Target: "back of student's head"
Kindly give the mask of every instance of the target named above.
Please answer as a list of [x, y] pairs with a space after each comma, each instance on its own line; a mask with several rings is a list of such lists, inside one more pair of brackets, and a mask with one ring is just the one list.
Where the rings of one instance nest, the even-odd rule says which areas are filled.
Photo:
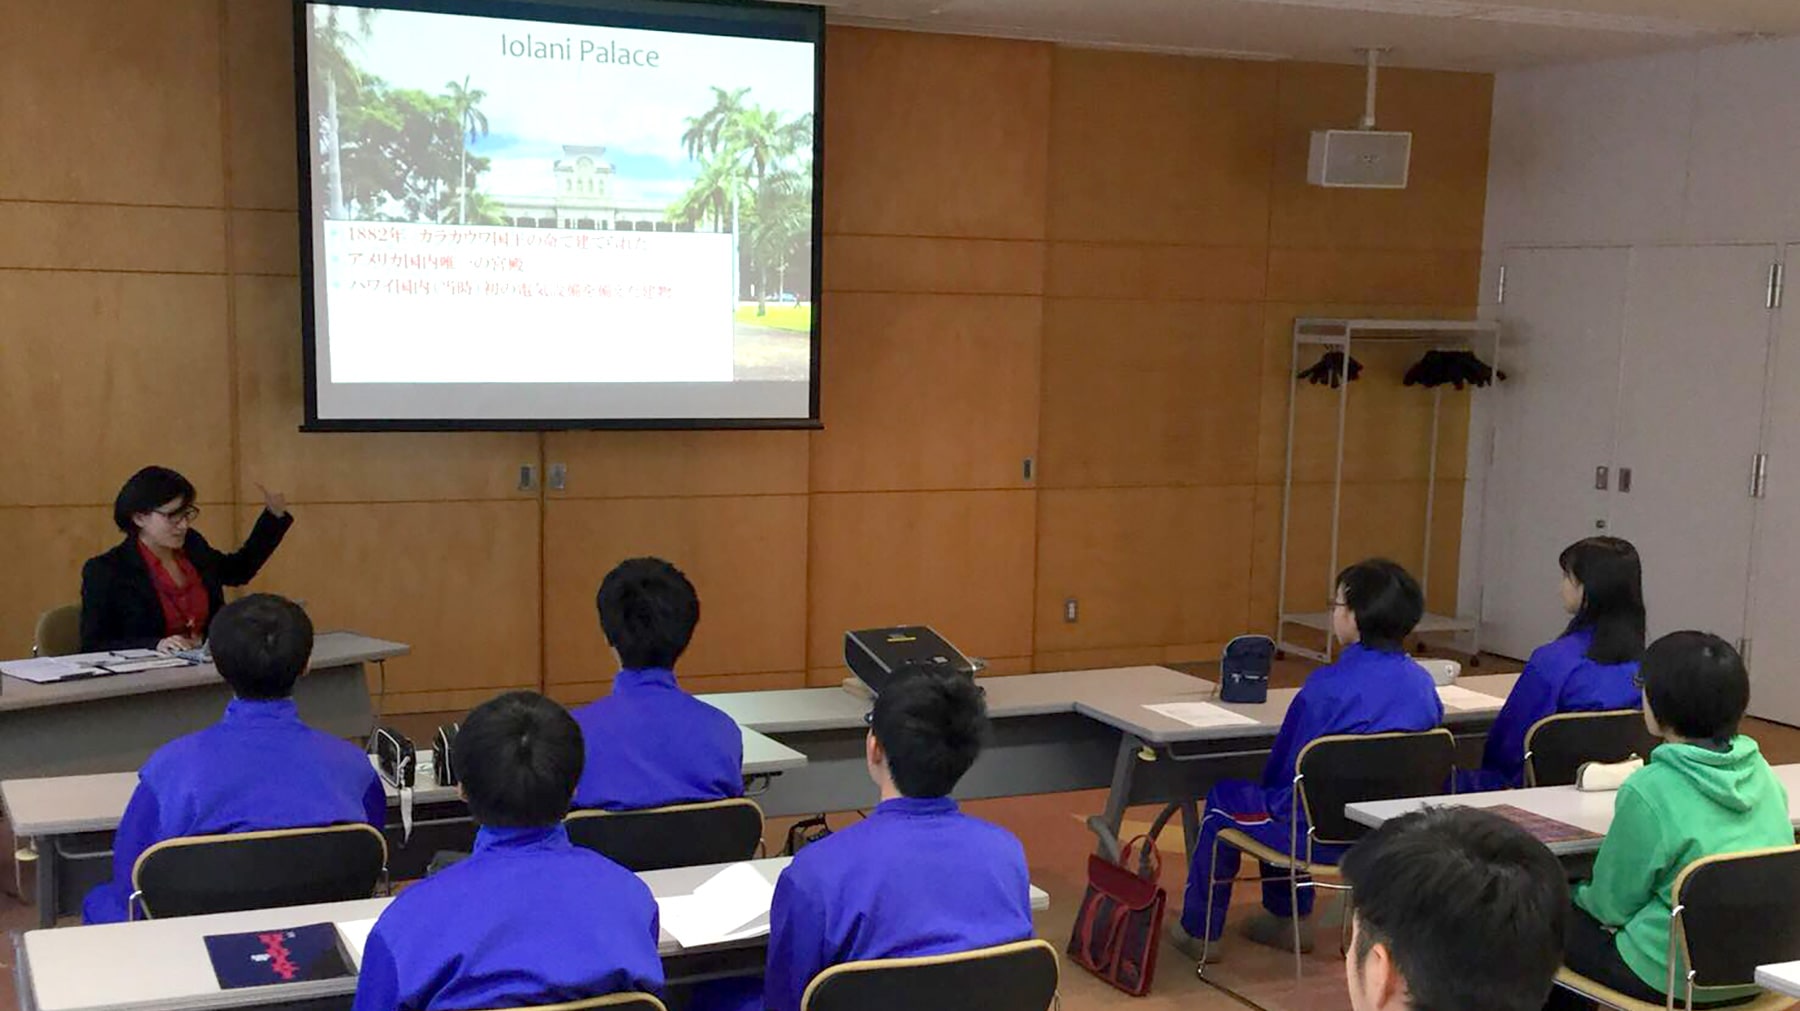
[[1353, 847], [1343, 861], [1343, 872], [1354, 889], [1357, 939], [1352, 952], [1354, 979], [1361, 980], [1372, 948], [1383, 944], [1405, 984], [1412, 1011], [1538, 1011], [1543, 1005], [1561, 962], [1569, 898], [1564, 868], [1542, 843], [1506, 819], [1473, 807], [1429, 808], [1388, 821]]
[[1735, 736], [1748, 705], [1750, 690], [1748, 672], [1737, 650], [1718, 636], [1696, 631], [1680, 631], [1658, 638], [1645, 652], [1640, 668], [1645, 700], [1659, 726], [1685, 739], [1723, 743]]
[[519, 691], [501, 695], [474, 709], [463, 722], [455, 739], [453, 756], [472, 817], [483, 826], [519, 828], [556, 825], [566, 814], [584, 767], [585, 756], [580, 727], [566, 709], [535, 692]]
[[1600, 663], [1615, 664], [1638, 660], [1643, 656], [1646, 633], [1641, 564], [1637, 550], [1629, 541], [1614, 537], [1590, 537], [1573, 543], [1562, 552], [1558, 561], [1562, 571], [1580, 585], [1583, 591], [1581, 602], [1569, 625], [1569, 631], [1589, 629], [1594, 637], [1585, 655]]
[[1336, 584], [1345, 605], [1354, 615], [1361, 644], [1370, 648], [1394, 651], [1403, 650], [1404, 641], [1422, 618], [1424, 607], [1423, 594], [1417, 582], [1403, 567], [1392, 561], [1377, 558], [1363, 561], [1344, 569], [1338, 576]]
[[603, 632], [626, 669], [671, 668], [688, 646], [699, 619], [700, 605], [693, 585], [679, 569], [661, 558], [645, 557], [625, 560], [608, 573], [597, 592], [596, 603]]
[[214, 618], [208, 637], [214, 665], [239, 698], [250, 700], [269, 700], [289, 697], [310, 659], [314, 642], [314, 628], [305, 611], [293, 602], [272, 594], [252, 594], [226, 606]]
[[978, 757], [989, 726], [984, 697], [972, 678], [944, 665], [917, 663], [904, 666], [876, 698], [871, 723], [873, 733], [886, 756], [888, 770], [898, 790], [907, 797], [932, 798], [948, 795]]

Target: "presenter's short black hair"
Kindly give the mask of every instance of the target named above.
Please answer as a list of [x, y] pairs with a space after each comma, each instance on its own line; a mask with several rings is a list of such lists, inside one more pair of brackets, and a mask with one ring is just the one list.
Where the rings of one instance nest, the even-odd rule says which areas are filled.
[[1750, 692], [1748, 672], [1738, 651], [1718, 636], [1696, 631], [1678, 631], [1659, 638], [1645, 652], [1640, 668], [1645, 698], [1653, 716], [1663, 728], [1689, 740], [1707, 741], [1723, 745], [1736, 735], [1748, 705]]
[[908, 797], [933, 798], [948, 795], [979, 756], [989, 728], [984, 696], [971, 677], [942, 664], [914, 663], [902, 667], [876, 699], [870, 721], [874, 735], [886, 755], [889, 772], [901, 793]]
[[1423, 594], [1418, 583], [1403, 567], [1389, 560], [1376, 558], [1363, 561], [1344, 569], [1338, 576], [1336, 583], [1344, 603], [1354, 614], [1361, 643], [1369, 648], [1393, 651], [1403, 651], [1405, 637], [1411, 634], [1423, 615], [1424, 605]]
[[293, 602], [273, 594], [252, 594], [226, 606], [214, 617], [208, 637], [214, 665], [239, 698], [250, 700], [273, 700], [291, 697], [296, 682], [307, 666], [314, 646], [314, 627], [305, 611]]
[[126, 481], [116, 496], [113, 513], [116, 525], [125, 534], [135, 534], [137, 530], [133, 517], [137, 514], [154, 511], [173, 501], [177, 501], [181, 507], [192, 505], [197, 495], [194, 485], [178, 472], [161, 466], [150, 466], [142, 469]]
[[484, 826], [514, 828], [555, 826], [567, 813], [584, 768], [585, 754], [580, 727], [566, 709], [535, 692], [519, 691], [502, 694], [474, 709], [464, 720], [455, 739], [453, 757], [473, 820]]
[[678, 568], [661, 558], [643, 557], [625, 560], [608, 573], [598, 589], [596, 604], [603, 633], [626, 669], [671, 668], [689, 645], [700, 616], [700, 603], [692, 583]]
[[1352, 847], [1343, 862], [1343, 872], [1354, 888], [1357, 938], [1352, 957], [1358, 977], [1374, 944], [1386, 945], [1416, 1009], [1482, 1008], [1491, 1011], [1537, 1011], [1544, 1005], [1561, 962], [1569, 902], [1565, 871], [1543, 843], [1504, 818], [1474, 807], [1430, 808], [1391, 820]]

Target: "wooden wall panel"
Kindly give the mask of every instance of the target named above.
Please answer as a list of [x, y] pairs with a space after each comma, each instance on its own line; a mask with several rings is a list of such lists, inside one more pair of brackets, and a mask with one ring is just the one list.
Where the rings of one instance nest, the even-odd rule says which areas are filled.
[[298, 185], [294, 119], [293, 6], [286, 0], [227, 0], [223, 5], [225, 16], [225, 64], [229, 91], [227, 103], [227, 165], [229, 172], [229, 200], [232, 207], [292, 210], [298, 203]]
[[218, 207], [223, 197], [220, 131], [220, 7], [217, 0], [173, 0], [149, 4], [134, 0], [13, 0], [0, 15], [0, 123], [5, 123], [6, 139], [0, 146], [0, 199], [34, 199]]
[[1036, 497], [1033, 491], [971, 491], [926, 493], [814, 494], [811, 500], [809, 579], [809, 668], [840, 669], [844, 631], [899, 624], [929, 624], [967, 653], [988, 658], [1026, 657], [1032, 653], [1032, 585]]
[[283, 276], [299, 278], [299, 219], [295, 211], [239, 211], [231, 211], [230, 257], [232, 270], [239, 274]]
[[1285, 302], [1356, 302], [1391, 305], [1424, 304], [1477, 304], [1481, 255], [1479, 249], [1417, 251], [1271, 248], [1269, 255], [1268, 298]]
[[[317, 629], [348, 628], [411, 644], [413, 653], [387, 663], [387, 687], [390, 694], [536, 687], [540, 655], [539, 570], [539, 512], [535, 502], [416, 502], [294, 505], [295, 526], [251, 588], [303, 601]], [[240, 507], [241, 529], [248, 529], [257, 509]]]
[[163, 273], [218, 273], [225, 262], [223, 215], [217, 210], [30, 202], [0, 202], [0, 269], [147, 271]]
[[1264, 295], [1267, 270], [1267, 250], [1259, 246], [1182, 246], [1108, 243], [1056, 242], [1050, 248], [1046, 290], [1053, 296], [1110, 299], [1138, 298], [1164, 300], [1259, 301]]
[[[1426, 482], [1387, 481], [1344, 485], [1338, 569], [1368, 557], [1388, 557], [1422, 580], [1426, 574], [1422, 566]], [[1330, 484], [1296, 484], [1288, 564], [1290, 609], [1319, 612], [1329, 599], [1331, 574], [1329, 540]], [[1427, 606], [1439, 612], [1454, 611], [1464, 484], [1460, 481], [1443, 481], [1437, 485]]]
[[802, 431], [678, 431], [644, 432], [615, 431], [609, 432], [551, 432], [544, 435], [546, 465], [562, 463], [567, 467], [566, 491], [550, 493], [557, 500], [771, 494], [804, 494], [808, 486], [809, 434]]
[[0, 469], [9, 476], [0, 492], [0, 505], [111, 505], [121, 483], [141, 466], [157, 462], [179, 469], [197, 485], [204, 503], [231, 499], [229, 436], [231, 426], [224, 281], [216, 276], [33, 271], [0, 271], [0, 319], [8, 320], [0, 348]]
[[960, 239], [930, 237], [845, 235], [835, 236], [824, 246], [823, 283], [828, 295], [833, 292], [1002, 294], [1037, 295], [1044, 291], [1044, 243], [1026, 240]]
[[[1036, 647], [1039, 654], [1074, 650], [1222, 641], [1247, 629], [1254, 495], [1249, 485], [1237, 486], [1046, 490], [1040, 493], [1039, 570], [1036, 609]], [[1064, 621], [1064, 603], [1071, 596], [1079, 601], [1078, 622]]]
[[0, 507], [0, 553], [14, 562], [0, 568], [0, 653], [8, 658], [29, 656], [36, 620], [43, 611], [80, 601], [80, 571], [84, 561], [115, 545], [121, 537], [112, 521], [110, 504], [105, 507]]
[[536, 500], [536, 493], [517, 490], [518, 467], [539, 462], [538, 437], [533, 433], [354, 433], [302, 434], [298, 429], [303, 413], [298, 281], [287, 278], [240, 277], [235, 280], [240, 490], [245, 502], [260, 501], [254, 484], [284, 490], [294, 502], [446, 501], [492, 499]]
[[830, 152], [825, 160], [825, 232], [830, 233], [961, 236], [975, 238], [1043, 238], [1047, 189], [1045, 140], [1050, 108], [1051, 46], [1041, 43], [832, 27], [825, 82], [824, 136]]
[[594, 599], [601, 580], [617, 561], [651, 554], [668, 560], [687, 573], [701, 598], [701, 623], [677, 671], [686, 680], [724, 674], [787, 672], [797, 675], [805, 667], [807, 500], [803, 495], [574, 501], [552, 500], [545, 504], [544, 594], [546, 621], [546, 680], [557, 685], [609, 681], [617, 668], [600, 629]]
[[1254, 392], [1260, 380], [1262, 308], [1258, 303], [1137, 302], [1051, 299], [1046, 307], [1042, 425], [1042, 482], [1047, 489], [1123, 485], [1244, 484], [1252, 480], [1257, 446], [1244, 435], [1256, 426], [1258, 405]]
[[824, 303], [824, 321], [832, 341], [823, 363], [823, 406], [828, 423], [813, 441], [812, 488], [816, 491], [919, 490], [1027, 487], [1022, 460], [1036, 453], [1043, 302], [1036, 298], [924, 295], [835, 294]]
[[1054, 60], [1054, 103], [1051, 125], [1051, 236], [1058, 239], [1133, 241], [1195, 245], [1262, 246], [1268, 233], [1269, 173], [1276, 118], [1275, 64], [1223, 61], [1088, 49], [1057, 48]]

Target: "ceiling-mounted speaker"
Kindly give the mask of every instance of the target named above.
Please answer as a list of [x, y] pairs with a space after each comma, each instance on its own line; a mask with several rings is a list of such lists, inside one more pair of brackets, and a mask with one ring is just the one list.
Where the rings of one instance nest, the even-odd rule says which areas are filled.
[[1330, 188], [1403, 189], [1408, 185], [1412, 136], [1409, 132], [1364, 130], [1321, 130], [1312, 132], [1307, 181], [1313, 185]]

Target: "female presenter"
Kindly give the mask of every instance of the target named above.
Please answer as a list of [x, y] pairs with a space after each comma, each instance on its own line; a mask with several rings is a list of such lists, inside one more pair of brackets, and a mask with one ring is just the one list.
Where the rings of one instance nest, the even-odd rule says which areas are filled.
[[248, 584], [268, 560], [292, 524], [283, 496], [263, 489], [265, 507], [243, 547], [228, 555], [212, 547], [191, 525], [201, 511], [194, 505], [196, 490], [188, 480], [173, 470], [151, 465], [132, 476], [119, 491], [114, 508], [114, 521], [126, 537], [121, 544], [87, 561], [82, 570], [80, 633], [82, 652], [152, 647], [165, 652], [196, 648], [204, 641], [212, 616], [223, 607], [222, 587]]

